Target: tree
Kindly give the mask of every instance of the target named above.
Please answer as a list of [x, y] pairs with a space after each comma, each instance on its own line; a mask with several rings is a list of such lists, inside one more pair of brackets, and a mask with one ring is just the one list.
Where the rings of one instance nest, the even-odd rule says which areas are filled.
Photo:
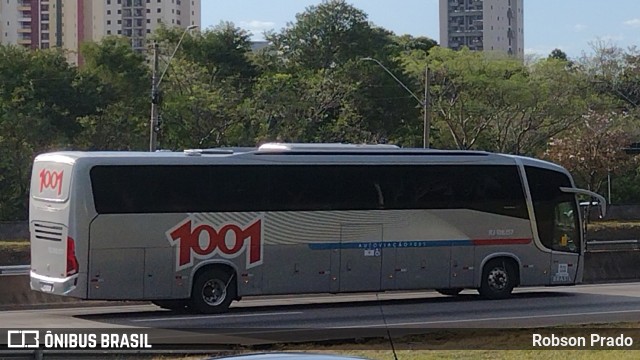
[[399, 36], [393, 36], [392, 38], [402, 52], [406, 52], [419, 51], [427, 55], [430, 49], [437, 46], [437, 42], [434, 40], [423, 36], [419, 37], [414, 37], [407, 34]]
[[560, 49], [556, 48], [550, 54], [548, 58], [550, 59], [554, 59], [564, 61], [568, 61], [568, 59], [567, 54]]
[[63, 54], [54, 50], [40, 51], [28, 51], [22, 48], [11, 46], [0, 46], [0, 124], [0, 220], [26, 219], [27, 215], [29, 176], [34, 156], [41, 152], [67, 148], [80, 130], [76, 118], [85, 115], [89, 110], [78, 97], [90, 103], [94, 101], [84, 88], [78, 86], [76, 69], [67, 63]]
[[424, 83], [424, 70], [428, 63], [431, 73], [430, 85], [431, 107], [434, 117], [433, 126], [440, 131], [440, 138], [436, 139], [435, 146], [444, 148], [481, 149], [506, 153], [534, 155], [544, 150], [549, 137], [559, 133], [575, 124], [590, 106], [595, 106], [606, 99], [598, 100], [594, 93], [585, 85], [585, 79], [582, 73], [566, 66], [566, 62], [554, 59], [542, 60], [531, 66], [526, 66], [518, 60], [490, 53], [474, 52], [465, 49], [458, 51], [437, 47], [430, 50], [429, 54], [409, 53], [400, 56], [407, 73]]
[[[391, 33], [368, 22], [366, 14], [343, 1], [325, 1], [317, 6], [312, 6], [296, 16], [296, 22], [290, 24], [279, 33], [271, 33], [267, 37], [271, 45], [254, 56], [263, 73], [255, 88], [256, 106], [260, 107], [255, 115], [261, 117], [257, 122], [272, 124], [266, 136], [274, 135], [274, 131], [287, 138], [320, 140], [361, 141], [390, 141], [412, 146], [421, 144], [421, 126], [420, 107], [402, 87], [379, 66], [373, 62], [362, 61], [363, 58], [375, 58], [405, 83], [411, 84], [410, 78], [404, 74], [397, 57], [401, 52], [423, 52], [431, 47], [431, 40], [424, 38], [415, 38], [408, 36], [396, 37]], [[278, 124], [277, 132], [273, 126], [274, 122]]]
[[351, 67], [359, 65], [353, 64], [340, 71], [320, 70], [309, 70], [303, 73], [291, 74], [274, 74], [262, 77], [256, 85], [254, 95], [255, 123], [260, 125], [259, 141], [322, 142], [376, 142], [375, 135], [357, 111], [354, 99], [358, 91], [358, 85], [344, 80]]
[[[483, 148], [490, 150], [496, 146], [489, 131], [499, 127], [497, 123], [499, 118], [514, 111], [520, 106], [527, 106], [520, 103], [526, 82], [526, 69], [516, 60], [508, 58], [493, 58], [486, 54], [465, 49], [458, 51], [437, 47], [431, 50], [426, 60], [433, 75], [430, 88], [432, 109], [436, 115], [437, 125], [442, 128], [443, 140], [449, 139], [450, 143], [437, 144], [444, 147], [453, 147], [461, 149]], [[424, 69], [424, 65], [418, 68]]]
[[[565, 61], [553, 59], [549, 59], [540, 61], [527, 69], [526, 75], [513, 91], [506, 87], [506, 94], [502, 99], [509, 99], [509, 106], [503, 107], [504, 111], [499, 112], [491, 134], [496, 151], [515, 154], [536, 155], [543, 151], [549, 138], [573, 127], [582, 120], [582, 116], [590, 109], [600, 109], [600, 104], [607, 101], [603, 98], [599, 98], [586, 84], [586, 79], [582, 73], [574, 71], [566, 65]], [[489, 96], [494, 102], [497, 97]]]
[[151, 76], [145, 57], [132, 49], [130, 44], [125, 38], [107, 37], [96, 43], [90, 42], [82, 44], [81, 52], [86, 63], [80, 71], [78, 85], [89, 91], [93, 91], [98, 100], [94, 103], [90, 103], [94, 111], [88, 115], [80, 117], [78, 123], [82, 126], [82, 131], [76, 138], [74, 143], [79, 149], [102, 150], [142, 150], [146, 148], [148, 134], [149, 102], [149, 95]]
[[101, 94], [106, 102], [123, 100], [134, 101], [141, 101], [139, 96], [132, 97], [132, 95], [140, 95], [148, 93], [150, 86], [150, 72], [144, 55], [134, 51], [131, 47], [131, 43], [126, 38], [112, 36], [103, 38], [100, 42], [87, 42], [82, 44], [81, 51], [85, 63], [80, 72], [85, 76], [93, 76], [100, 80], [105, 90]]
[[595, 192], [601, 191], [609, 173], [614, 174], [624, 172], [633, 166], [635, 159], [624, 152], [623, 147], [631, 143], [631, 137], [622, 125], [627, 120], [624, 115], [613, 113], [599, 113], [591, 111], [583, 117], [582, 126], [553, 139], [549, 142], [549, 146], [544, 155], [547, 159], [562, 165], [572, 173], [578, 183]]
[[613, 44], [602, 41], [597, 41], [591, 44], [593, 49], [593, 54], [589, 55], [584, 55], [580, 60], [580, 65], [584, 72], [588, 77], [593, 87], [599, 92], [618, 99], [618, 106], [628, 111], [637, 111], [640, 104], [640, 50], [635, 47], [625, 50]]
[[227, 78], [211, 83], [207, 75], [208, 71], [204, 66], [182, 59], [174, 59], [172, 66], [172, 76], [165, 78], [163, 85], [165, 92], [162, 108], [162, 125], [158, 140], [161, 147], [166, 149], [203, 148], [233, 145], [252, 145], [242, 142], [236, 137], [237, 133], [234, 129], [243, 126], [245, 120], [239, 116], [238, 108], [241, 104], [244, 96], [236, 84], [235, 78]]
[[386, 52], [393, 43], [390, 37], [391, 33], [383, 29], [373, 26], [368, 22], [366, 13], [353, 7], [343, 0], [326, 0], [316, 6], [310, 6], [303, 12], [296, 15], [296, 22], [290, 24], [280, 33], [268, 34], [267, 39], [272, 45], [270, 49], [279, 53], [284, 61], [290, 66], [303, 68], [311, 70], [337, 68], [344, 65], [349, 61], [365, 57], [386, 58]]
[[[212, 28], [194, 34], [190, 32], [184, 37], [179, 50], [176, 54], [177, 58], [184, 59], [204, 67], [207, 73], [206, 78], [212, 84], [221, 79], [234, 78], [246, 87], [250, 87], [250, 85], [258, 74], [258, 68], [250, 61], [251, 46], [250, 33], [236, 26], [230, 22], [223, 22]], [[172, 28], [160, 27], [154, 35], [154, 39], [160, 42], [163, 46], [163, 53], [168, 56], [173, 52], [184, 32], [184, 29], [177, 27]], [[166, 76], [172, 76], [169, 71]]]

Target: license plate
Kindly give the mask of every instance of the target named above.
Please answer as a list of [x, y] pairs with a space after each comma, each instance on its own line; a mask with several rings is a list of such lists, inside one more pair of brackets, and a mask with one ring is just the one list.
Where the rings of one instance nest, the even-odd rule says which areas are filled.
[[53, 284], [41, 283], [41, 291], [46, 292], [53, 292]]

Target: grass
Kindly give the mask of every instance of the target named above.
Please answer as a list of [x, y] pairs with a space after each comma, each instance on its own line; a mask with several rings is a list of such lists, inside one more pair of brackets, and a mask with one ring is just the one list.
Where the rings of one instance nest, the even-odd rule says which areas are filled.
[[[496, 360], [507, 359], [564, 360], [568, 359], [601, 360], [629, 360], [638, 358], [637, 352], [620, 350], [611, 351], [591, 350], [534, 350], [526, 351], [522, 350], [500, 351], [485, 351], [479, 350], [457, 351], [406, 351], [396, 351], [397, 360], [443, 360], [447, 359], [472, 360], [479, 359]], [[364, 350], [362, 351], [315, 351], [311, 353], [317, 354], [319, 353], [326, 354], [356, 357], [374, 360], [394, 360], [394, 354], [389, 350], [380, 351], [374, 350]], [[153, 360], [167, 360], [171, 359], [196, 360], [207, 359], [207, 356], [166, 357], [154, 357]]]
[[21, 250], [28, 251], [30, 246], [30, 244], [29, 240], [23, 239], [16, 239], [14, 240], [0, 240], [0, 251], [4, 250], [15, 251]]
[[[634, 343], [631, 349], [619, 350], [508, 350], [459, 350], [462, 349], [478, 349], [491, 344], [496, 348], [517, 348], [519, 343], [526, 347], [531, 344], [533, 332], [539, 332], [547, 335], [552, 332], [561, 336], [584, 336], [588, 338], [590, 333], [597, 333], [607, 336], [623, 333], [630, 335], [625, 329], [635, 329], [631, 337], [638, 334], [640, 322], [626, 323], [594, 324], [535, 329], [512, 329], [496, 330], [470, 329], [462, 334], [445, 329], [440, 330], [443, 335], [434, 341], [432, 336], [427, 344], [434, 350], [425, 350], [424, 336], [416, 335], [402, 337], [394, 340], [397, 360], [464, 359], [569, 359], [577, 358], [591, 360], [607, 359], [615, 360], [638, 359], [640, 346], [636, 337]], [[384, 339], [372, 339], [356, 343], [347, 343], [328, 345], [310, 343], [276, 345], [264, 350], [247, 350], [246, 353], [271, 352], [296, 352], [330, 354], [380, 360], [394, 360], [394, 354], [388, 341]], [[193, 360], [206, 358], [206, 356], [167, 356], [154, 356], [153, 359], [184, 359]]]
[[627, 229], [640, 229], [640, 221], [599, 221], [595, 222], [592, 222], [587, 225], [588, 230], [599, 230], [610, 229], [614, 230]]

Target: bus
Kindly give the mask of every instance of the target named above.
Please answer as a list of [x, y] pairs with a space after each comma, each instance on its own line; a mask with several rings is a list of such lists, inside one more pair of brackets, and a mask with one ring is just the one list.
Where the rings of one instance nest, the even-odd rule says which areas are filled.
[[186, 150], [182, 152], [52, 152], [35, 157], [30, 188], [29, 218], [31, 249], [30, 285], [34, 291], [94, 300], [145, 300], [167, 309], [211, 313], [222, 313], [243, 296], [361, 292], [411, 291], [429, 289], [454, 297], [464, 289], [475, 289], [486, 299], [508, 298], [514, 287], [568, 285], [582, 282], [585, 244], [578, 197], [597, 198], [604, 214], [606, 203], [602, 196], [576, 187], [568, 171], [557, 165], [532, 158], [484, 152], [399, 148], [393, 145], [303, 144], [269, 143], [258, 148]]

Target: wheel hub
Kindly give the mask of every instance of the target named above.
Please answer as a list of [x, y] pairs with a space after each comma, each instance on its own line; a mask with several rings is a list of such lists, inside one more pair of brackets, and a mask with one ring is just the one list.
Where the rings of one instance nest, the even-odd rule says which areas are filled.
[[217, 279], [213, 279], [208, 281], [204, 286], [202, 291], [202, 295], [203, 299], [208, 305], [212, 306], [216, 306], [222, 303], [226, 296], [226, 287], [224, 283]]
[[499, 291], [505, 289], [508, 282], [508, 278], [506, 272], [501, 268], [493, 268], [489, 274], [488, 280], [488, 284], [491, 288]]

